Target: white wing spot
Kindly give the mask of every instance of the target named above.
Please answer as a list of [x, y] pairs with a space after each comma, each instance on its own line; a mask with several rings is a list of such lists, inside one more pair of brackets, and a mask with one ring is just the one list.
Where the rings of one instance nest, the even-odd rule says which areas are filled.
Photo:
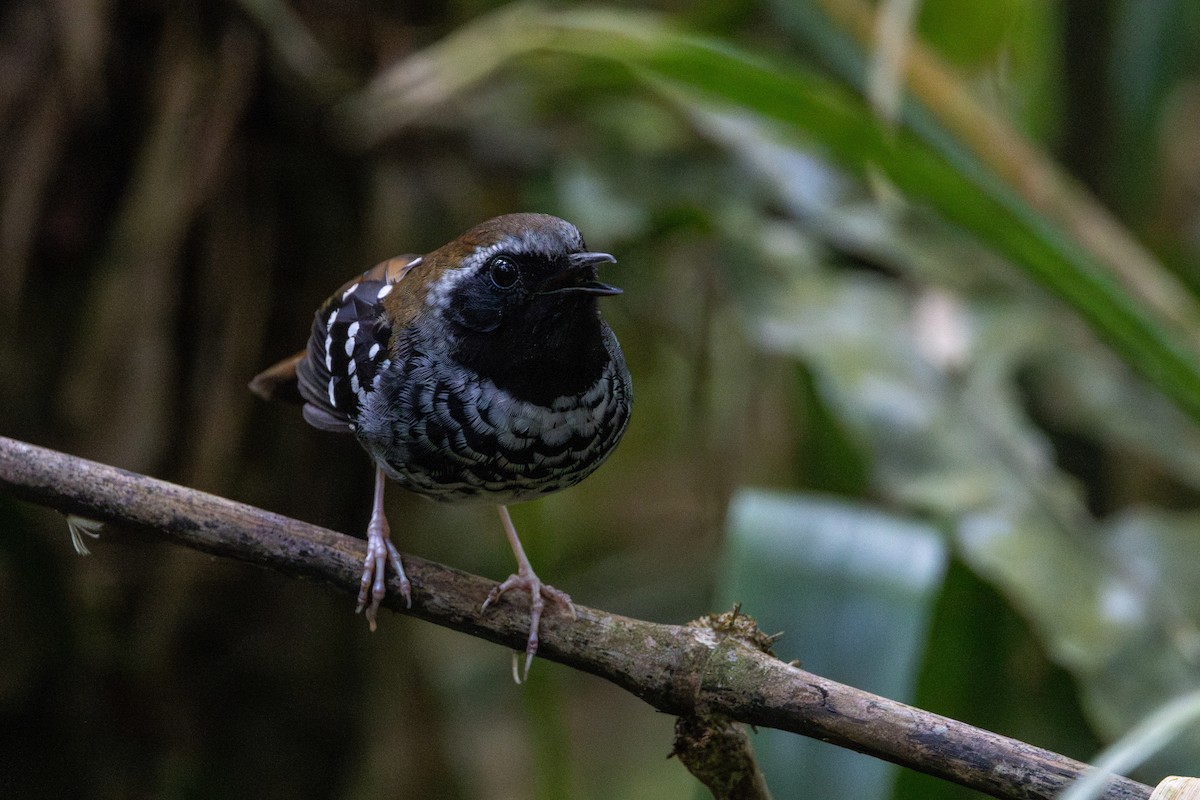
[[346, 301], [349, 296], [358, 288], [359, 284], [358, 281], [350, 286], [346, 289], [342, 296], [342, 302]]
[[352, 374], [350, 380], [351, 389], [356, 395], [361, 394], [361, 389], [359, 381], [357, 374]]
[[349, 374], [354, 375], [356, 371], [356, 362], [352, 357], [348, 363], [347, 371]]
[[394, 284], [384, 284], [379, 290], [377, 294], [377, 300], [381, 300], [391, 293], [394, 287]]
[[374, 360], [378, 354], [380, 349], [380, 343], [374, 343], [371, 347], [368, 352], [368, 359]]
[[349, 326], [347, 333], [348, 337], [352, 339], [356, 336], [358, 331], [360, 327], [360, 323], [356, 321]]
[[327, 320], [326, 325], [328, 332], [325, 341], [325, 349], [326, 353], [325, 362], [327, 370], [332, 370], [331, 356], [329, 352], [332, 346], [333, 337], [332, 336], [332, 327], [337, 318], [339, 309], [334, 309], [330, 314]]
[[331, 377], [328, 384], [328, 391], [331, 407], [336, 408], [337, 406], [334, 389], [335, 389], [335, 379]]

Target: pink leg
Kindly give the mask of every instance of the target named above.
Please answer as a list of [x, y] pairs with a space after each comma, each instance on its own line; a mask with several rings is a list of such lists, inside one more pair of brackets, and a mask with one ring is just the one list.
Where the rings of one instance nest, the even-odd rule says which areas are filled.
[[493, 588], [483, 604], [484, 611], [506, 592], [515, 588], [528, 592], [530, 596], [530, 629], [527, 641], [525, 667], [526, 677], [538, 647], [540, 620], [545, 607], [545, 600], [556, 602], [563, 606], [575, 617], [575, 609], [569, 595], [549, 585], [542, 583], [534, 571], [522, 547], [506, 506], [501, 505], [497, 507], [507, 538], [512, 549], [518, 565], [517, 573], [508, 577], [505, 581]]
[[[357, 604], [356, 613], [364, 612], [372, 632], [376, 629], [376, 617], [379, 606], [386, 593], [386, 564], [390, 560], [401, 584], [401, 593], [410, 609], [412, 605], [410, 583], [404, 571], [398, 552], [390, 540], [390, 532], [383, 506], [384, 487], [386, 478], [382, 468], [377, 466], [376, 471], [372, 514], [367, 533], [367, 550]], [[368, 606], [368, 594], [371, 600]]]

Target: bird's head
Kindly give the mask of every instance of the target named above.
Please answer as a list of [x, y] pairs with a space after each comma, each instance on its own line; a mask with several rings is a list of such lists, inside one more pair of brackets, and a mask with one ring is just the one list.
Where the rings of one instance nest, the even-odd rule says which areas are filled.
[[432, 273], [425, 301], [429, 311], [440, 315], [462, 335], [496, 333], [507, 327], [509, 335], [553, 335], [553, 329], [579, 315], [596, 315], [596, 298], [619, 294], [620, 290], [597, 280], [597, 265], [616, 261], [611, 255], [587, 251], [578, 228], [566, 221], [549, 215], [524, 213], [501, 216], [476, 226], [443, 247], [425, 257]]
[[441, 337], [459, 362], [502, 385], [545, 384], [545, 391], [566, 390], [595, 377], [599, 364], [608, 358], [597, 299], [621, 293], [620, 289], [598, 281], [597, 266], [616, 261], [610, 254], [589, 251], [575, 225], [551, 215], [523, 213], [501, 216], [478, 225], [413, 265], [424, 300], [409, 296], [406, 309], [397, 312]]

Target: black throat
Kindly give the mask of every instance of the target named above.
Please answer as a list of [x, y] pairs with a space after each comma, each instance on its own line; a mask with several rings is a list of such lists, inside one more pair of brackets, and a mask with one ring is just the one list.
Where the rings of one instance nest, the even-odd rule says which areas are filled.
[[579, 297], [547, 309], [530, 309], [531, 313], [508, 320], [496, 330], [484, 333], [462, 328], [458, 329], [458, 344], [452, 355], [463, 366], [490, 380], [499, 388], [519, 399], [548, 407], [557, 398], [585, 393], [600, 378], [611, 357], [604, 343], [604, 326], [599, 316], [595, 298]]

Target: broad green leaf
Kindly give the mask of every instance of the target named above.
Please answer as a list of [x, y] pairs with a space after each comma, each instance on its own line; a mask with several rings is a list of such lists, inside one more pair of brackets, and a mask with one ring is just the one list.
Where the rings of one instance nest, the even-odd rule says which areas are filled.
[[[939, 533], [929, 526], [858, 504], [804, 495], [744, 490], [730, 503], [721, 606], [737, 603], [768, 633], [783, 632], [774, 649], [784, 658], [798, 658], [805, 667], [830, 678], [895, 699], [911, 700], [924, 646], [931, 606], [940, 588], [947, 551]], [[756, 755], [775, 797], [853, 797], [863, 799], [888, 797], [896, 766], [851, 751], [777, 731], [761, 730], [753, 740]]]

